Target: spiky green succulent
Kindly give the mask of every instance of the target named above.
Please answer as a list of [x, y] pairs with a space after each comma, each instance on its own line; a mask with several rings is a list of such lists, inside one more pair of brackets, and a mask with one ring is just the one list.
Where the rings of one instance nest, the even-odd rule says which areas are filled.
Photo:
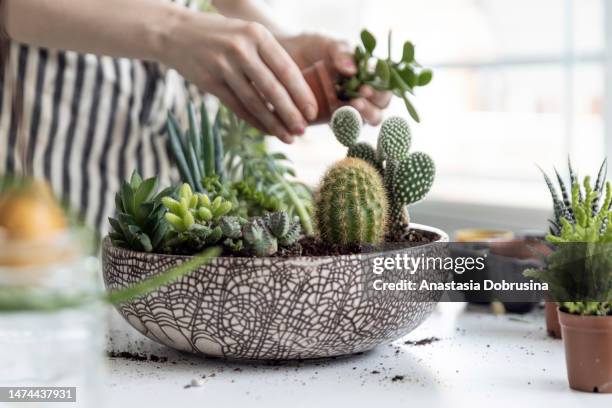
[[[357, 138], [351, 139], [353, 143], [348, 145], [348, 156], [364, 160], [376, 168], [382, 175], [390, 207], [389, 222], [389, 233], [393, 239], [401, 239], [410, 222], [408, 206], [423, 199], [432, 187], [435, 176], [435, 165], [430, 156], [421, 152], [410, 153], [411, 141], [411, 132], [408, 122], [400, 117], [391, 117], [383, 122], [380, 130], [376, 149], [365, 143], [356, 143]], [[351, 120], [345, 118], [344, 122], [350, 123], [360, 121], [359, 114], [352, 110], [344, 110], [343, 115], [351, 115], [356, 116]], [[335, 129], [333, 134], [337, 135], [341, 133], [341, 129]], [[346, 144], [346, 138], [341, 143]]]
[[315, 218], [320, 236], [323, 242], [346, 245], [364, 243], [380, 244], [385, 238], [388, 206], [386, 194], [381, 177], [377, 170], [365, 161], [354, 158], [347, 158], [332, 166], [327, 172], [323, 179], [315, 200]]
[[[612, 218], [612, 187], [609, 182], [602, 183], [605, 189], [604, 200], [600, 207], [601, 193], [597, 182], [592, 187], [590, 177], [585, 177], [582, 187], [578, 182], [572, 184], [571, 197], [567, 196], [571, 218], [560, 217], [560, 229], [548, 235], [546, 240], [555, 245], [554, 252], [548, 257], [545, 267], [539, 270], [529, 270], [524, 273], [525, 276], [537, 279], [548, 284], [550, 298], [561, 303], [563, 308], [570, 313], [583, 314], [599, 314], [607, 310], [596, 303], [612, 301], [612, 253], [609, 248], [612, 241], [612, 223], [607, 222]], [[593, 212], [593, 203], [597, 203], [597, 210]]]
[[279, 249], [291, 247], [298, 242], [301, 234], [301, 226], [299, 218], [292, 220], [286, 212], [278, 212], [268, 213], [262, 217], [253, 217], [249, 220], [239, 217], [233, 216], [223, 217], [220, 222], [220, 227], [225, 238], [224, 245], [233, 252], [252, 256], [262, 257], [271, 256], [277, 253]]
[[206, 194], [198, 193], [194, 194], [189, 185], [185, 183], [181, 187], [176, 198], [165, 197], [161, 200], [167, 211], [164, 218], [172, 228], [166, 242], [166, 250], [171, 252], [192, 253], [200, 251], [204, 248], [218, 243], [223, 237], [222, 229], [219, 225], [220, 219], [232, 211], [232, 204], [219, 196], [211, 201]]
[[[555, 168], [554, 170], [557, 182], [560, 192], [558, 192], [551, 178], [541, 169], [543, 175], [552, 199], [553, 211], [553, 216], [549, 221], [549, 232], [553, 235], [559, 235], [563, 224], [563, 219], [573, 224], [576, 222], [571, 194], [574, 186], [579, 185], [578, 177], [573, 168], [570, 158], [568, 156], [569, 184], [566, 184], [559, 172]], [[600, 199], [603, 195], [606, 182], [607, 170], [607, 159], [605, 159], [600, 166], [595, 184], [592, 189], [598, 196], [592, 200], [591, 207], [592, 215], [604, 210], [612, 210], [610, 206], [606, 208], [600, 205]], [[582, 192], [579, 187], [577, 199], [579, 203], [584, 199]], [[606, 220], [603, 227], [605, 227]]]
[[169, 230], [168, 225], [164, 220], [165, 209], [161, 201], [173, 193], [173, 189], [168, 188], [158, 193], [158, 179], [155, 177], [143, 180], [138, 173], [134, 171], [129, 182], [124, 181], [115, 197], [116, 217], [109, 217], [111, 228], [109, 235], [113, 245], [142, 252], [151, 252], [159, 250], [163, 245]]

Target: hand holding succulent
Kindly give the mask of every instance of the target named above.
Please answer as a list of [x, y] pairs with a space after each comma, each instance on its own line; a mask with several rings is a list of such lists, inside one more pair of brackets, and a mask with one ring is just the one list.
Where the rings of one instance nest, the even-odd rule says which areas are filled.
[[432, 71], [424, 68], [415, 60], [415, 47], [410, 41], [404, 42], [402, 58], [396, 62], [392, 59], [392, 33], [388, 34], [388, 54], [386, 59], [376, 58], [373, 53], [377, 45], [377, 39], [368, 30], [363, 30], [361, 34], [362, 44], [356, 47], [354, 57], [358, 72], [352, 76], [341, 77], [339, 81], [339, 99], [347, 100], [361, 96], [360, 89], [366, 84], [379, 91], [390, 91], [395, 95], [402, 98], [410, 115], [416, 122], [420, 121], [419, 115], [409, 99], [408, 94], [414, 94], [415, 87], [424, 86], [430, 83], [433, 77]]

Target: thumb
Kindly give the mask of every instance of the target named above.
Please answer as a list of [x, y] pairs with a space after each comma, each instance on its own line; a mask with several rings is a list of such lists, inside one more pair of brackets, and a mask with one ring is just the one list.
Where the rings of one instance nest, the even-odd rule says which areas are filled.
[[330, 55], [334, 68], [341, 74], [347, 76], [354, 76], [357, 72], [357, 68], [354, 61], [354, 57], [351, 50], [350, 46], [345, 42], [335, 41], [331, 46], [329, 50]]

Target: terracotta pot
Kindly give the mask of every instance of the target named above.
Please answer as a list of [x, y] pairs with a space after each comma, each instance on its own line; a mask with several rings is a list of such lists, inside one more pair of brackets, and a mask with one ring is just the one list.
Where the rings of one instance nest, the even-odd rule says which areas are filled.
[[330, 70], [324, 61], [319, 61], [301, 72], [314, 94], [318, 105], [318, 115], [316, 119], [313, 123], [324, 123], [329, 121], [333, 112], [343, 104], [337, 96], [336, 84]]
[[561, 324], [565, 350], [569, 384], [572, 389], [589, 392], [612, 393], [612, 316], [603, 317], [595, 316], [584, 316], [574, 315], [559, 311], [559, 320]]
[[562, 334], [561, 327], [559, 321], [558, 310], [558, 306], [556, 302], [546, 301], [545, 304], [545, 313], [546, 329], [549, 336], [553, 338], [560, 339], [562, 338]]

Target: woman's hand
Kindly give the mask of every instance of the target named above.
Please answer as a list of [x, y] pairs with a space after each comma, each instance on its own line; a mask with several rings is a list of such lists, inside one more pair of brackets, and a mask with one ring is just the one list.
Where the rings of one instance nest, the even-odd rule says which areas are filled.
[[227, 106], [252, 125], [289, 143], [293, 142], [293, 136], [303, 134], [308, 122], [316, 118], [318, 109], [316, 100], [296, 63], [268, 30], [261, 25], [211, 14], [197, 13], [183, 13], [182, 17], [170, 31], [168, 45], [160, 58], [164, 63], [175, 68], [188, 80], [198, 86], [200, 90], [214, 94]]
[[[308, 34], [291, 37], [280, 38], [281, 43], [300, 67], [305, 68], [320, 60], [326, 60], [329, 66], [333, 66], [340, 75], [351, 76], [356, 74], [356, 69], [351, 48], [348, 43], [317, 34]], [[350, 104], [358, 110], [366, 122], [377, 126], [382, 121], [384, 109], [388, 107], [392, 96], [390, 92], [376, 90], [370, 86], [364, 85], [360, 90], [361, 97], [351, 100]]]

